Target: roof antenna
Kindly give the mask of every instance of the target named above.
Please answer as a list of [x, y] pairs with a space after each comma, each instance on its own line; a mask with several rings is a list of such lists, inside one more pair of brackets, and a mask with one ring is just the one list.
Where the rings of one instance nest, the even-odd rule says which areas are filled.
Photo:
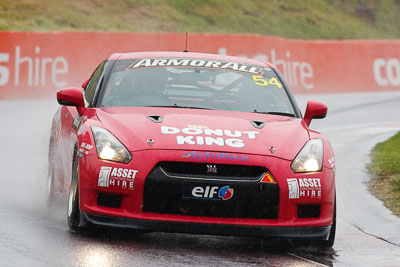
[[185, 50], [182, 52], [188, 52], [187, 48], [188, 36], [188, 32], [186, 32], [185, 45]]

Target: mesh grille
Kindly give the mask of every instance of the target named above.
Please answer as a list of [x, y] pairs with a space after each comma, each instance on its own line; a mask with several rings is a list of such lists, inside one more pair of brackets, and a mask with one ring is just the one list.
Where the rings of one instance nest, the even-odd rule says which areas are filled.
[[[230, 172], [228, 169], [222, 172], [222, 176], [215, 174], [210, 174], [206, 175], [199, 167], [205, 165], [197, 163], [167, 163], [163, 162], [155, 167], [146, 179], [144, 187], [143, 202], [143, 211], [156, 213], [185, 215], [214, 217], [237, 218], [274, 219], [278, 218], [279, 197], [279, 188], [277, 184], [268, 184], [260, 183], [258, 179], [253, 181], [249, 180], [243, 181], [245, 179], [257, 177], [258, 173], [262, 174], [266, 169], [262, 167], [245, 166], [225, 165], [237, 170], [250, 167], [251, 176], [227, 176]], [[229, 192], [233, 195], [225, 200], [220, 195], [220, 191], [227, 187], [232, 190]], [[180, 180], [169, 174], [179, 175]], [[246, 174], [244, 171], [240, 174]], [[186, 174], [184, 170], [188, 170]]]
[[255, 166], [240, 165], [220, 164], [193, 163], [187, 162], [161, 162], [159, 165], [165, 173], [169, 176], [195, 178], [219, 179], [222, 180], [243, 180], [254, 181], [258, 180], [266, 173], [267, 169], [263, 167]]

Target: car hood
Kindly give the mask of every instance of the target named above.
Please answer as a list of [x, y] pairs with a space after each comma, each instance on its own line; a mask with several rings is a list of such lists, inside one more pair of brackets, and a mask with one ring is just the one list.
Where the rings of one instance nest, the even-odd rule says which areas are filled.
[[307, 128], [301, 119], [282, 116], [240, 112], [191, 109], [172, 108], [136, 107], [109, 107], [97, 109], [97, 116], [106, 129], [116, 136], [130, 151], [144, 150], [149, 149], [197, 151], [208, 151], [238, 153], [266, 155], [292, 160], [309, 139], [309, 134]]

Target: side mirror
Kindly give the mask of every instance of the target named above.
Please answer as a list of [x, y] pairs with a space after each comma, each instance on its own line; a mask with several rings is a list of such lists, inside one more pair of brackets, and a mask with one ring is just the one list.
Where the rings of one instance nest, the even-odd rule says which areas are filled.
[[82, 91], [81, 89], [72, 87], [70, 88], [66, 88], [61, 90], [57, 92], [57, 100], [60, 105], [69, 106], [75, 106], [77, 109], [80, 116], [82, 115], [85, 109], [83, 96]]
[[312, 119], [321, 119], [326, 117], [327, 113], [327, 109], [328, 109], [326, 105], [320, 102], [314, 101], [309, 101], [307, 104], [307, 105], [305, 113], [304, 120], [308, 127], [310, 124]]
[[90, 79], [89, 77], [82, 85], [82, 89], [85, 89]]

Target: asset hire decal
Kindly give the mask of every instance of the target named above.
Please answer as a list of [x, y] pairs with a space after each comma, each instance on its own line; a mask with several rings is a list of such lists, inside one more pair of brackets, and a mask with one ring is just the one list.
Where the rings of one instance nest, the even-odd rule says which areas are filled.
[[134, 184], [134, 180], [138, 171], [138, 170], [129, 169], [123, 168], [118, 168], [112, 167], [102, 166], [99, 172], [98, 181], [98, 186], [101, 187], [118, 187], [124, 189], [133, 189]]
[[321, 198], [322, 192], [320, 178], [288, 178], [287, 180], [289, 192], [289, 199], [311, 198]]

